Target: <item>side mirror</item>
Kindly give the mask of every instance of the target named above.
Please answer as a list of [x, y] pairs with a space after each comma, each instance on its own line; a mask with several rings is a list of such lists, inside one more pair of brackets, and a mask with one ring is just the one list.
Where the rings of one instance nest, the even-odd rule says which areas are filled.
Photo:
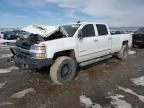
[[81, 39], [83, 38], [82, 30], [81, 28], [78, 32], [78, 38]]

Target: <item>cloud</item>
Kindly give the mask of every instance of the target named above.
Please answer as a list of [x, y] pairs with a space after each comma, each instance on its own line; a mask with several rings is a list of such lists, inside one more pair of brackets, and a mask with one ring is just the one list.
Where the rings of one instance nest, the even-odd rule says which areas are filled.
[[29, 19], [30, 17], [22, 15], [18, 15], [8, 14], [1, 14], [0, 17], [4, 17], [11, 18], [11, 19], [13, 18], [16, 19], [14, 18], [25, 19]]
[[69, 8], [74, 9], [83, 7], [87, 2], [82, 0], [44, 0], [48, 2], [57, 4], [61, 7], [65, 8]]
[[38, 13], [44, 16], [49, 17], [53, 15], [53, 13], [52, 12], [47, 10], [42, 10], [44, 11], [39, 11]]
[[30, 19], [30, 17], [29, 16], [21, 15], [10, 14], [4, 13], [5, 14], [0, 14], [1, 21], [0, 19], [1, 22], [0, 23], [1, 23], [0, 28], [3, 27], [21, 27], [22, 25], [20, 24], [25, 23], [23, 25], [25, 26], [29, 23]]
[[[91, 0], [87, 1], [79, 0], [71, 0], [73, 1], [67, 0], [45, 0], [48, 2], [54, 3], [58, 5], [59, 7], [66, 8], [70, 10], [76, 11], [76, 12], [78, 11], [91, 17], [102, 17], [109, 18], [106, 21], [114, 25], [126, 25], [124, 26], [133, 25], [140, 25], [144, 24], [144, 15], [142, 13], [144, 10], [144, 6], [143, 8], [144, 2], [143, 0], [109, 0]], [[103, 19], [100, 21], [104, 21]], [[70, 15], [72, 15], [71, 12]]]
[[44, 0], [5, 0], [6, 2], [11, 4], [11, 5], [23, 8], [32, 8], [30, 9], [35, 8], [33, 9], [40, 7], [46, 6], [47, 4], [48, 3]]
[[[59, 8], [59, 13], [60, 11], [63, 15], [68, 18], [80, 19], [88, 21], [94, 21], [99, 22], [97, 21], [109, 23], [109, 25], [129, 26], [139, 26], [144, 25], [144, 14], [142, 13], [144, 10], [144, 0], [89, 0], [85, 1], [81, 0], [5, 0], [15, 6], [26, 8], [37, 9], [38, 12], [36, 13], [40, 14], [44, 16], [50, 16], [54, 15], [59, 14], [58, 12], [56, 13], [54, 9], [52, 10], [48, 10], [50, 5], [53, 4], [56, 6]], [[65, 10], [63, 14], [61, 10], [61, 9]]]

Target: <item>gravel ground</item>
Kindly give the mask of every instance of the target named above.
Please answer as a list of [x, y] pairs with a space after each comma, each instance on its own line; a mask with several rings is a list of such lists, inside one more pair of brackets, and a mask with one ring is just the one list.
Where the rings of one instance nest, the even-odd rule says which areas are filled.
[[[73, 82], [67, 85], [61, 86], [53, 84], [49, 77], [48, 70], [44, 72], [33, 72], [33, 73], [26, 71], [21, 71], [20, 73], [18, 68], [7, 62], [10, 52], [7, 46], [0, 46], [0, 108], [85, 108], [85, 106], [95, 108], [144, 108], [144, 49], [140, 48], [133, 49], [131, 50], [136, 51], [136, 54], [132, 53], [126, 62], [122, 62], [114, 58], [113, 58], [97, 63], [81, 68], [79, 73]], [[79, 102], [81, 98], [81, 103]]]

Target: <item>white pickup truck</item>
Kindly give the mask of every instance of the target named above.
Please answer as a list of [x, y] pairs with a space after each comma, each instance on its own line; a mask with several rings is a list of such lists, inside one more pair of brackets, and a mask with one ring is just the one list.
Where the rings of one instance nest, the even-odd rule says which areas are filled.
[[106, 24], [85, 22], [86, 23], [77, 23], [64, 25], [57, 27], [48, 26], [48, 27], [44, 26], [36, 25], [29, 26], [23, 29], [23, 30], [28, 32], [32, 34], [26, 38], [22, 38], [17, 41], [16, 43], [16, 47], [10, 49], [12, 50], [13, 56], [12, 58], [16, 65], [17, 66], [21, 68], [28, 69], [39, 69], [45, 67], [50, 67], [50, 75], [52, 80], [57, 84], [64, 84], [68, 83], [73, 80], [77, 72], [77, 68], [80, 66], [84, 66], [104, 59], [112, 57], [112, 55], [116, 55], [119, 59], [124, 60], [126, 60], [128, 55], [128, 49], [131, 45], [132, 41], [132, 36], [129, 34], [123, 34], [111, 35], [111, 34], [107, 25]]

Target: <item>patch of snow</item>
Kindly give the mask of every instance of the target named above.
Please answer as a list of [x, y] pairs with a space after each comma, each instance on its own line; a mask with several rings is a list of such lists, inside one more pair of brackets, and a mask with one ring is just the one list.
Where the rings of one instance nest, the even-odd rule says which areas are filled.
[[129, 50], [129, 55], [132, 55], [136, 54], [136, 51]]
[[134, 84], [144, 86], [144, 76], [141, 76], [143, 77], [135, 78], [131, 79], [131, 80]]
[[15, 66], [11, 66], [13, 67], [9, 67], [8, 69], [0, 69], [0, 74], [7, 73], [9, 73], [13, 70], [17, 70], [19, 68]]
[[80, 97], [80, 103], [85, 104], [87, 106], [89, 106], [93, 104], [93, 103], [90, 98], [87, 97], [83, 95], [81, 96]]
[[7, 47], [3, 48], [0, 47], [0, 50], [3, 51], [10, 51], [10, 48]]
[[9, 49], [11, 47], [5, 46], [0, 46], [0, 49], [4, 50], [5, 49]]
[[1, 89], [4, 85], [5, 87], [6, 82], [2, 82], [4, 83], [0, 83], [0, 87]]
[[10, 70], [15, 70], [20, 69], [18, 67], [14, 66], [7, 68]]
[[8, 58], [12, 56], [12, 54], [4, 54], [0, 56], [0, 59], [4, 58]]
[[127, 93], [129, 93], [136, 96], [141, 102], [144, 102], [144, 96], [140, 95], [139, 95], [130, 89], [121, 87], [122, 86], [118, 86], [118, 90], [119, 89]]
[[13, 45], [9, 45], [11, 46], [5, 45], [1, 45], [0, 43], [0, 49], [8, 49], [16, 46]]
[[85, 107], [86, 108], [102, 108], [102, 106], [100, 104], [94, 103], [93, 104], [92, 100], [84, 95], [83, 95], [81, 96], [80, 97], [80, 101], [81, 105]]
[[2, 47], [6, 47], [8, 45], [1, 45], [0, 43], [0, 49]]
[[111, 96], [107, 97], [112, 99], [112, 101], [110, 103], [112, 104], [114, 108], [132, 108], [131, 104], [130, 104], [120, 98], [125, 98], [123, 97], [125, 96], [116, 94], [115, 96]]
[[0, 69], [0, 74], [6, 73], [10, 73], [12, 71], [8, 69]]
[[0, 44], [7, 43], [15, 43], [17, 41], [15, 40], [9, 40], [1, 39], [0, 37]]
[[9, 105], [13, 104], [10, 102], [2, 102], [4, 103], [0, 103], [0, 106]]
[[25, 96], [26, 94], [31, 93], [35, 93], [36, 92], [33, 88], [30, 88], [23, 90], [16, 93], [11, 96], [13, 98], [21, 98]]
[[143, 70], [139, 69], [138, 68], [137, 72], [141, 72]]

